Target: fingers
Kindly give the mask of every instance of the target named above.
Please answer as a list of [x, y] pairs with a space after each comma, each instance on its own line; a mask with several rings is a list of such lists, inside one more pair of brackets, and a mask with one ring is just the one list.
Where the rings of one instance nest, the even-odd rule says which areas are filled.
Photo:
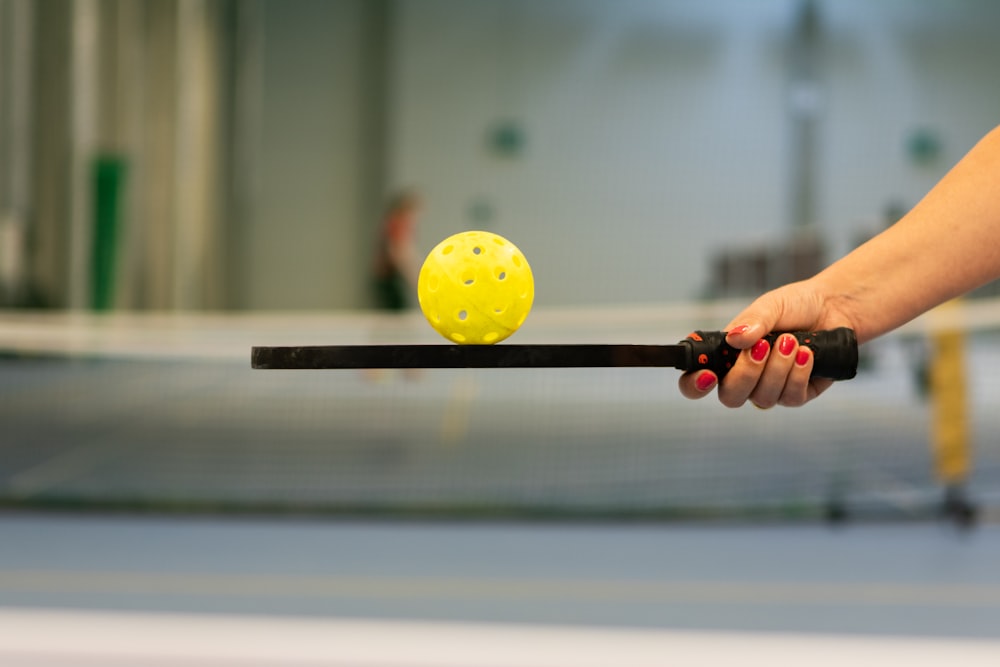
[[[784, 385], [779, 395], [775, 396], [772, 389], [780, 380], [777, 376], [778, 372], [769, 367], [765, 370], [765, 379], [768, 373], [774, 373], [774, 384], [766, 382], [757, 387], [749, 399], [761, 407], [769, 407], [779, 404], [788, 407], [800, 407], [810, 400], [810, 376], [813, 364], [813, 353], [808, 347], [796, 345], [795, 350], [782, 357], [782, 364], [788, 367], [788, 371], [784, 378]], [[790, 338], [795, 341], [794, 337], [786, 336], [781, 338]]]
[[[800, 345], [793, 335], [781, 335], [775, 341], [773, 347], [765, 340], [761, 339], [748, 349], [744, 349], [737, 362], [718, 388], [718, 398], [723, 405], [733, 408], [742, 406], [748, 401], [759, 408], [766, 409], [779, 405], [790, 407], [801, 406], [816, 397], [832, 383], [824, 380], [812, 380], [813, 352], [806, 346]], [[710, 386], [701, 395], [711, 392]]]
[[[766, 409], [779, 404], [791, 407], [802, 406], [807, 400], [808, 394], [809, 376], [812, 366], [812, 353], [807, 347], [800, 347], [794, 336], [786, 334], [778, 337], [759, 375], [759, 379], [749, 393], [748, 398], [756, 406]], [[744, 396], [739, 396], [734, 400], [738, 400]]]
[[[758, 375], [751, 369], [742, 373], [736, 372], [736, 380], [733, 379], [734, 373], [741, 364], [737, 364], [726, 376], [725, 383], [720, 386], [718, 378], [713, 372], [705, 370], [682, 375], [678, 384], [682, 395], [690, 399], [698, 399], [708, 395], [718, 386], [720, 398], [724, 404], [737, 407], [745, 402], [757, 380]], [[771, 316], [768, 308], [759, 309], [757, 302], [732, 321], [745, 324], [732, 324], [724, 330], [727, 332], [726, 343], [745, 352], [740, 357], [752, 355], [759, 364], [767, 357], [767, 343], [761, 339], [770, 329]], [[723, 397], [733, 396], [728, 399]]]
[[[742, 352], [736, 363], [727, 376], [724, 385], [720, 386], [718, 394], [720, 402], [727, 407], [735, 408], [743, 405], [765, 379], [764, 374], [768, 360], [771, 355], [771, 347], [767, 340], [760, 339], [750, 348]], [[775, 371], [771, 376], [772, 383], [777, 376]], [[763, 405], [759, 407], [770, 407]]]
[[717, 388], [719, 401], [727, 407], [738, 408], [749, 402], [763, 410], [779, 405], [787, 407], [800, 407], [815, 398], [833, 384], [832, 379], [810, 378], [814, 359], [812, 349], [799, 344], [793, 335], [779, 337], [773, 349], [766, 340], [761, 339], [750, 348], [744, 350], [721, 384], [713, 371], [704, 370], [683, 374], [679, 381], [680, 394], [689, 399], [699, 399], [709, 395]]
[[718, 377], [711, 371], [705, 370], [683, 374], [679, 381], [679, 388], [682, 395], [687, 398], [692, 399], [698, 399], [709, 395], [718, 383]]

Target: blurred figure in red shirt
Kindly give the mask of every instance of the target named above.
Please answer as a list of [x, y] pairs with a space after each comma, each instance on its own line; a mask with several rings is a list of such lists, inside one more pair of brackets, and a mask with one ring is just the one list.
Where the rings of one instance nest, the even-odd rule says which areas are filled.
[[408, 190], [400, 193], [392, 199], [381, 222], [375, 255], [373, 274], [376, 303], [379, 310], [402, 311], [413, 306], [420, 266], [420, 260], [415, 243], [417, 222], [422, 206], [422, 200], [416, 192]]

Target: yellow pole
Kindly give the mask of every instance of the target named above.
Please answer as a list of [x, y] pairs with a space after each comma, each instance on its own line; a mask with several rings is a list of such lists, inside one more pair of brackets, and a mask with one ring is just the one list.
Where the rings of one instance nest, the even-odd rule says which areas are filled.
[[966, 374], [965, 347], [965, 335], [960, 326], [959, 317], [960, 302], [956, 300], [942, 305], [933, 312], [935, 327], [931, 335], [932, 348], [930, 365], [931, 431], [931, 442], [935, 476], [948, 487], [960, 486], [967, 478], [971, 470], [971, 442]]

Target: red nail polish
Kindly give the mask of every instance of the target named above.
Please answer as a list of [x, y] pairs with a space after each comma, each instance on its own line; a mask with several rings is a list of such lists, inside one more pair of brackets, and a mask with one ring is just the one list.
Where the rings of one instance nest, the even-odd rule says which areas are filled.
[[808, 362], [810, 357], [809, 350], [806, 348], [802, 348], [797, 352], [795, 363], [800, 366], [805, 366]]
[[791, 354], [797, 342], [793, 336], [787, 335], [781, 337], [779, 344], [779, 350], [782, 355], [786, 357]]
[[767, 340], [761, 339], [751, 348], [751, 358], [755, 361], [759, 362], [764, 360], [769, 350], [770, 346]]
[[716, 378], [714, 374], [710, 372], [703, 372], [696, 377], [696, 386], [699, 391], [706, 391], [713, 387], [716, 382]]
[[746, 333], [750, 329], [750, 325], [740, 325], [729, 330], [727, 335], [740, 335]]

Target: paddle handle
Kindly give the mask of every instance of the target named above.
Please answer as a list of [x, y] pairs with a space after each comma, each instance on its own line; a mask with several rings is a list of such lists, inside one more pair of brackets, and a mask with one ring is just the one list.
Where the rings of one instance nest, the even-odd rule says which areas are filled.
[[[855, 332], [851, 329], [843, 327], [834, 329], [811, 332], [788, 332], [795, 336], [799, 344], [807, 347], [813, 352], [814, 362], [811, 376], [836, 380], [847, 380], [856, 376], [858, 363], [858, 346]], [[680, 343], [688, 347], [688, 362], [686, 371], [705, 369], [713, 371], [720, 380], [726, 375], [738, 358], [740, 351], [726, 343], [726, 333], [721, 331], [695, 331]], [[764, 337], [773, 348], [777, 339], [786, 332], [771, 332]]]

